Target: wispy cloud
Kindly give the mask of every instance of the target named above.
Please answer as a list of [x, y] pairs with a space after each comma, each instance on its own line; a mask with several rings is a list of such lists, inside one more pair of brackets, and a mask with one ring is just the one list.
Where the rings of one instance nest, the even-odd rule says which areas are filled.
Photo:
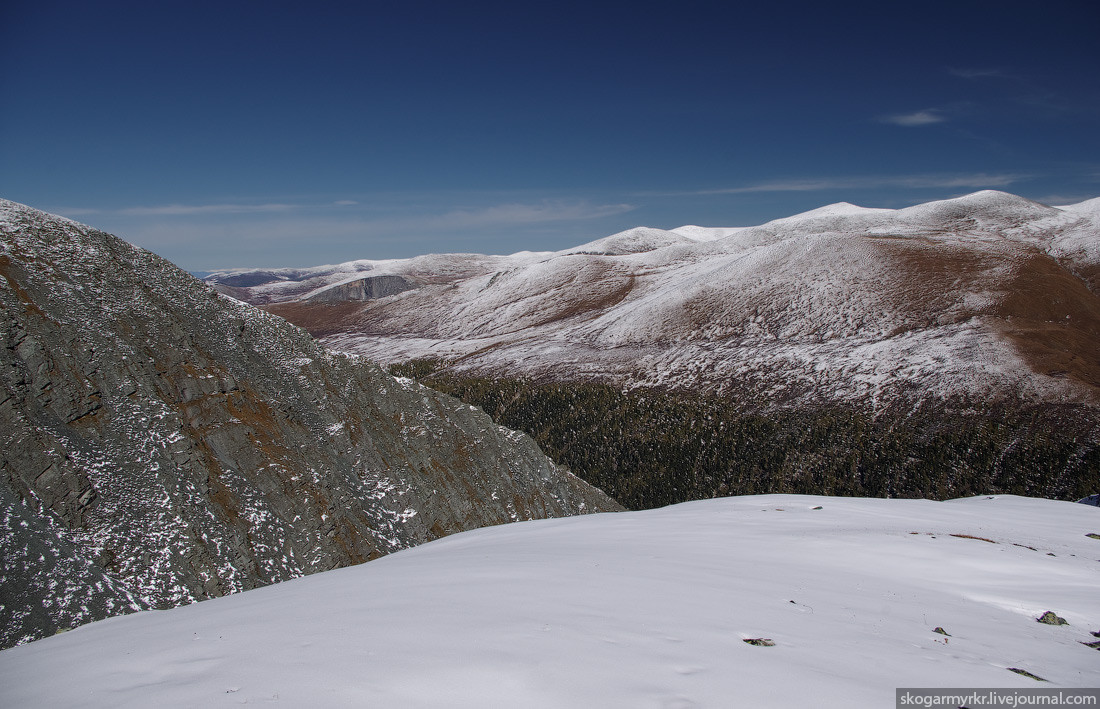
[[585, 202], [544, 202], [535, 204], [505, 204], [473, 209], [458, 209], [427, 219], [432, 222], [465, 228], [481, 226], [493, 226], [513, 224], [532, 224], [550, 222], [594, 219], [626, 213], [635, 209], [635, 205], [625, 204], [592, 204]]
[[937, 109], [926, 109], [912, 113], [883, 116], [878, 119], [881, 122], [894, 125], [906, 127], [914, 127], [934, 124], [946, 122], [947, 118]]
[[1037, 197], [1034, 200], [1041, 203], [1053, 206], [1065, 206], [1075, 204], [1096, 198], [1097, 195], [1091, 194], [1080, 193], [1078, 194], [1054, 194]]
[[[116, 221], [109, 229], [192, 269], [207, 270], [235, 263], [267, 266], [325, 262], [335, 263], [356, 258], [391, 258], [431, 252], [474, 251], [485, 253], [508, 253], [537, 246], [546, 247], [546, 240], [538, 235], [579, 232], [587, 237], [590, 229], [598, 229], [600, 234], [621, 229], [619, 223], [606, 229], [597, 221], [636, 210], [634, 204], [567, 199], [539, 201], [503, 201], [492, 204], [419, 203], [381, 212], [365, 200], [359, 205], [336, 206], [330, 201], [314, 207], [303, 206], [288, 213], [256, 214], [244, 219], [228, 218], [216, 212], [167, 215], [149, 212], [103, 215]], [[558, 249], [569, 244], [553, 242]]]
[[[982, 111], [1017, 111], [1024, 106], [1032, 119], [1048, 119], [1084, 113], [1096, 116], [1098, 108], [1092, 88], [1064, 86], [1058, 89], [1051, 88], [1062, 83], [1046, 77], [1004, 69], [975, 67], [977, 68], [947, 68], [949, 74], [970, 82], [992, 80], [998, 85], [997, 93], [986, 97], [987, 106]], [[941, 107], [940, 112], [953, 117], [956, 108], [952, 106], [946, 109]]]
[[951, 75], [970, 80], [985, 78], [1004, 77], [1005, 75], [1001, 70], [985, 68], [949, 68], [947, 70]]
[[[422, 226], [445, 224], [449, 226], [468, 227], [593, 219], [625, 213], [636, 209], [635, 205], [619, 203], [613, 204], [595, 204], [585, 201], [558, 201], [548, 200], [535, 203], [506, 203], [487, 206], [468, 207], [424, 206], [416, 213], [388, 217], [362, 218], [360, 224], [387, 226], [410, 225]], [[325, 206], [283, 203], [249, 204], [231, 204], [139, 206], [111, 209], [70, 208], [54, 210], [59, 213], [74, 216], [96, 215], [130, 217], [192, 217], [275, 213], [295, 211], [323, 218], [322, 214], [333, 207], [361, 207], [370, 210], [371, 206], [355, 200], [344, 199], [332, 202]]]
[[286, 211], [296, 209], [298, 205], [279, 203], [267, 204], [223, 204], [189, 205], [177, 204], [154, 206], [139, 206], [114, 209], [86, 208], [67, 208], [54, 210], [61, 214], [72, 216], [100, 215], [141, 216], [186, 216], [240, 214], [254, 214]]
[[891, 176], [864, 176], [777, 180], [741, 186], [684, 192], [654, 194], [650, 196], [663, 196], [712, 195], [781, 192], [810, 192], [851, 189], [894, 188], [926, 189], [933, 188], [982, 188], [1003, 187], [1029, 179], [1030, 175], [1019, 173], [971, 173], [967, 174], [931, 174]]
[[342, 241], [368, 239], [376, 242], [418, 240], [458, 234], [474, 234], [516, 230], [520, 232], [545, 224], [578, 223], [624, 214], [637, 208], [634, 204], [590, 201], [579, 199], [503, 202], [484, 205], [455, 203], [444, 200], [433, 203], [426, 197], [424, 202], [415, 202], [397, 207], [386, 203], [381, 211], [377, 203], [342, 200], [320, 204], [206, 205], [170, 205], [158, 207], [136, 207], [108, 210], [58, 210], [62, 215], [93, 214], [107, 227], [125, 233], [140, 234], [143, 244], [157, 249], [202, 238], [204, 244], [220, 233], [223, 241], [243, 242], [290, 243], [307, 236], [322, 241]]
[[254, 205], [234, 204], [185, 205], [178, 204], [148, 207], [133, 207], [117, 210], [117, 214], [133, 216], [182, 216], [216, 214], [242, 214], [280, 212], [294, 209], [296, 205], [275, 203]]

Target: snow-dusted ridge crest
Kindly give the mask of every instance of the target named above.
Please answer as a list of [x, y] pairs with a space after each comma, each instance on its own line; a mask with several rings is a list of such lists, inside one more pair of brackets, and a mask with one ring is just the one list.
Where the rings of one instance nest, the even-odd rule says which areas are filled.
[[157, 256], [100, 231], [10, 202], [0, 201], [0, 471], [0, 648], [120, 612], [188, 603], [363, 561], [458, 531], [519, 520], [620, 508], [617, 504], [545, 457], [530, 438], [499, 427], [481, 411], [407, 380], [397, 380], [362, 358], [329, 352], [299, 328], [263, 310], [226, 297]]
[[[944, 502], [769, 495], [709, 500], [642, 512], [521, 523], [464, 533], [360, 565], [182, 608], [112, 619], [0, 653], [0, 691], [11, 706], [184, 707], [274, 703], [296, 706], [361, 707], [712, 707], [834, 708], [892, 706], [896, 687], [1074, 688], [1100, 686], [1095, 634], [1100, 631], [1100, 594], [1094, 592], [1100, 561], [1100, 511], [1086, 505], [1009, 496], [971, 498]], [[1066, 625], [1036, 623], [1049, 610]]]
[[[912, 391], [935, 396], [1023, 397], [1039, 401], [1098, 401], [1100, 375], [1100, 198], [1057, 208], [1003, 192], [989, 190], [896, 210], [859, 207], [843, 202], [753, 227], [719, 228], [688, 226], [667, 230], [639, 227], [554, 253], [521, 253], [508, 256], [438, 255], [287, 272], [233, 271], [208, 277], [222, 291], [263, 306], [309, 329], [333, 349], [365, 355], [384, 363], [434, 357], [461, 371], [563, 379], [596, 378], [631, 386], [650, 385], [707, 390], [746, 390], [776, 401], [811, 396], [850, 401], [881, 401]], [[401, 292], [383, 292], [369, 282], [382, 276], [401, 279]]]

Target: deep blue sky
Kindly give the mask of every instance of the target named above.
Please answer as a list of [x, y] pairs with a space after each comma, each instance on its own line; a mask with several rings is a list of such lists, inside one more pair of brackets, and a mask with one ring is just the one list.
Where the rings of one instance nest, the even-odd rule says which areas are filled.
[[452, 251], [507, 252], [563, 248], [637, 225], [750, 225], [838, 201], [893, 208], [993, 187], [1050, 203], [1100, 196], [1100, 13], [1088, 2], [759, 3], [713, 2], [216, 2], [72, 2], [9, 0], [0, 11], [0, 196], [78, 219], [150, 248], [188, 269], [314, 264]]

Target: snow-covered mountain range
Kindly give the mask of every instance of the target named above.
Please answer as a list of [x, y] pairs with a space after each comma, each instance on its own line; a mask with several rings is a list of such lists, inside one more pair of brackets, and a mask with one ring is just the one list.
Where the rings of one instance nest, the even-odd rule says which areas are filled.
[[625, 384], [761, 394], [773, 402], [811, 396], [872, 402], [913, 390], [932, 395], [1022, 396], [1041, 401], [1097, 401], [1100, 390], [1100, 199], [1055, 208], [1002, 192], [987, 191], [898, 210], [861, 208], [844, 202], [751, 228], [637, 228], [559, 252], [522, 252], [507, 256], [453, 254], [300, 269], [223, 271], [207, 277], [222, 293], [262, 306], [310, 330], [331, 348], [387, 363], [419, 358], [440, 358], [451, 370], [560, 379], [595, 378]]
[[702, 501], [655, 510], [519, 523], [459, 534], [363, 564], [185, 607], [114, 618], [0, 653], [0, 703], [11, 706], [146, 707], [286, 706], [365, 707], [699, 708], [706, 707], [893, 707], [896, 687], [1094, 688], [1100, 686], [1100, 593], [1100, 509], [1079, 504], [1006, 496], [938, 502], [777, 495]]
[[306, 333], [278, 317], [226, 297], [162, 259], [100, 231], [0, 199], [0, 580], [0, 648], [120, 612], [187, 603], [359, 562], [462, 530], [512, 521], [620, 508], [612, 500], [547, 459], [530, 438], [495, 425], [482, 411], [407, 380], [397, 380], [363, 359], [327, 352]]

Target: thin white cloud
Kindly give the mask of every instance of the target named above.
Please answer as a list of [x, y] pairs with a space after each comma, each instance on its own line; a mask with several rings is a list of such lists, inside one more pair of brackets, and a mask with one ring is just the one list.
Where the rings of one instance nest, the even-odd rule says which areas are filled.
[[935, 109], [926, 109], [917, 112], [905, 114], [897, 114], [881, 117], [879, 122], [905, 127], [914, 127], [941, 123], [947, 120], [942, 114]]
[[627, 204], [615, 204], [595, 205], [584, 202], [546, 202], [535, 204], [506, 204], [474, 209], [459, 209], [427, 219], [433, 223], [466, 228], [481, 226], [492, 226], [514, 224], [532, 224], [549, 222], [593, 219], [621, 214], [634, 210], [636, 206]]
[[50, 213], [64, 216], [69, 218], [103, 214], [107, 212], [101, 209], [76, 207], [72, 208], [66, 207], [47, 207], [44, 208]]
[[[354, 222], [364, 227], [406, 227], [421, 228], [446, 226], [463, 228], [494, 225], [525, 224], [593, 219], [620, 214], [634, 210], [637, 206], [628, 204], [594, 204], [584, 201], [548, 201], [536, 203], [509, 203], [480, 207], [454, 207], [444, 212], [422, 207], [418, 213], [389, 217], [359, 219]], [[226, 204], [191, 205], [175, 204], [170, 205], [130, 207], [115, 209], [85, 209], [79, 208], [55, 210], [59, 213], [75, 216], [98, 215], [134, 218], [151, 217], [192, 217], [276, 213], [294, 211], [317, 211], [317, 207], [287, 203], [247, 204]], [[360, 202], [355, 200], [336, 200], [329, 205], [335, 207], [365, 206]], [[324, 221], [325, 217], [318, 215], [316, 221]]]
[[[341, 223], [383, 228], [405, 227], [416, 228], [444, 226], [454, 228], [585, 220], [617, 215], [637, 209], [635, 205], [621, 203], [603, 204], [579, 200], [546, 200], [528, 203], [514, 202], [465, 207], [431, 202], [430, 198], [400, 206], [385, 204], [392, 216], [368, 216], [373, 212], [377, 215], [378, 205], [347, 199], [333, 201], [325, 205], [294, 204], [288, 203], [242, 204], [223, 203], [200, 205], [175, 204], [155, 206], [140, 206], [110, 209], [88, 208], [68, 208], [51, 210], [57, 213], [74, 216], [94, 215], [119, 218], [138, 219], [151, 224], [150, 219], [180, 217], [217, 217], [231, 215], [261, 215], [292, 212], [303, 223]], [[354, 210], [334, 209], [336, 207], [362, 207]]]
[[985, 188], [1006, 186], [1029, 179], [1030, 175], [1019, 173], [1005, 173], [999, 174], [977, 173], [975, 174], [947, 176], [916, 176], [897, 178], [894, 182], [897, 186], [919, 188], [981, 187]]
[[711, 195], [762, 193], [775, 192], [810, 192], [849, 189], [864, 189], [884, 187], [921, 189], [936, 188], [983, 188], [1004, 187], [1028, 179], [1029, 175], [1018, 173], [971, 173], [967, 174], [934, 174], [887, 176], [861, 176], [779, 180], [728, 188], [720, 188], [690, 192], [665, 193], [661, 196]]
[[239, 214], [255, 214], [277, 212], [283, 212], [297, 208], [297, 205], [276, 203], [254, 205], [234, 204], [186, 205], [181, 204], [129, 207], [114, 209], [90, 208], [57, 208], [49, 210], [55, 213], [72, 217], [78, 216], [97, 215], [136, 217], [151, 216], [158, 217]]
[[1004, 73], [1000, 70], [994, 69], [964, 68], [948, 68], [948, 72], [953, 75], [962, 78], [970, 80], [994, 77], [1003, 77]]
[[[127, 216], [121, 231], [139, 238], [142, 245], [157, 251], [188, 244], [191, 250], [199, 244], [236, 244], [243, 248], [254, 248], [257, 243], [282, 247], [296, 243], [307, 237], [322, 243], [354, 243], [368, 238], [371, 243], [403, 242], [446, 238], [455, 234], [474, 234], [514, 229], [518, 232], [544, 224], [591, 220], [622, 214], [636, 209], [635, 205], [590, 203], [585, 201], [546, 201], [534, 203], [508, 203], [479, 207], [457, 207], [437, 206], [434, 211], [421, 207], [386, 216], [365, 214], [359, 210], [328, 209], [314, 214], [301, 209], [284, 215], [258, 213], [252, 219], [231, 221], [219, 219], [225, 212], [213, 211], [160, 212], [127, 210], [125, 215], [115, 212], [116, 217]], [[202, 215], [201, 228], [191, 219], [173, 219], [167, 217]]]
[[1080, 193], [1071, 195], [1061, 194], [1056, 194], [1043, 196], [1033, 199], [1035, 201], [1052, 206], [1066, 206], [1076, 204], [1096, 198], [1095, 194], [1090, 195], [1088, 194]]
[[116, 210], [116, 214], [131, 216], [183, 216], [217, 214], [243, 214], [277, 212], [294, 209], [296, 205], [277, 203], [255, 205], [235, 204], [185, 205], [178, 204], [148, 207], [133, 207]]

